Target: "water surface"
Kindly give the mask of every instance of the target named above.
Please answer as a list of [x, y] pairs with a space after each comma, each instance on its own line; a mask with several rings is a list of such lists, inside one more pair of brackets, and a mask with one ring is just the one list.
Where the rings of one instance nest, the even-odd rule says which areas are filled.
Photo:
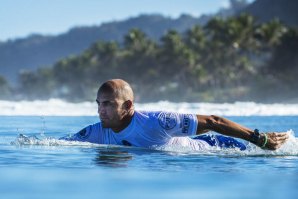
[[[41, 115], [12, 116], [0, 116], [0, 198], [123, 198], [238, 198], [296, 198], [297, 193], [298, 157], [298, 145], [296, 140], [298, 129], [298, 116], [292, 115], [284, 115], [266, 116], [262, 115], [234, 116], [227, 114], [228, 118], [251, 128], [257, 128], [263, 131], [289, 131], [292, 135], [290, 141], [279, 150], [273, 152], [262, 150], [251, 145], [248, 151], [240, 151], [231, 149], [221, 150], [216, 148], [204, 151], [195, 151], [187, 147], [169, 146], [154, 150], [130, 147], [101, 145], [85, 143], [59, 141], [58, 138], [78, 131], [87, 125], [98, 121], [98, 117], [94, 115], [90, 116], [57, 116]], [[226, 110], [223, 105], [220, 110]], [[190, 103], [187, 107], [193, 107]], [[27, 137], [22, 138], [21, 134]]]

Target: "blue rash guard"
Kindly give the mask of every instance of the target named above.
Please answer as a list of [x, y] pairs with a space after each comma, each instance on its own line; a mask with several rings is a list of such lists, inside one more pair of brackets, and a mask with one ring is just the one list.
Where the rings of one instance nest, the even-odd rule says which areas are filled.
[[[195, 135], [196, 133], [198, 123], [196, 115], [192, 114], [182, 114], [170, 112], [143, 112], [135, 111], [131, 122], [125, 129], [120, 132], [115, 132], [110, 128], [104, 128], [100, 122], [86, 127], [77, 133], [70, 137], [59, 138], [62, 139], [72, 141], [79, 141], [103, 144], [123, 145], [130, 146], [149, 148], [165, 145], [174, 137], [186, 137]], [[218, 141], [214, 142], [214, 138], [207, 135], [194, 137], [194, 139], [201, 149], [207, 146], [215, 146]], [[222, 144], [221, 146], [230, 148], [231, 147], [238, 147], [234, 144], [226, 145]], [[239, 142], [232, 138], [221, 136], [237, 142]]]

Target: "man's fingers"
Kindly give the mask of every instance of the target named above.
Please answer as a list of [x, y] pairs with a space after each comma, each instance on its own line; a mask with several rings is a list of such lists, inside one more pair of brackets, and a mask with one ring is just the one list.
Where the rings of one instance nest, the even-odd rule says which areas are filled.
[[281, 145], [286, 142], [286, 139], [282, 140], [280, 140], [276, 142], [278, 145]]
[[276, 137], [284, 138], [288, 138], [289, 137], [288, 133], [278, 133], [280, 134], [275, 134]]
[[288, 137], [289, 136], [284, 136], [280, 137], [276, 137], [276, 141], [278, 142], [279, 141], [283, 143], [286, 141], [287, 141]]
[[286, 142], [289, 137], [290, 136], [286, 133], [277, 133], [273, 132], [275, 133], [270, 133], [266, 134], [268, 135], [268, 141], [267, 148], [271, 150], [275, 150], [279, 148]]
[[287, 133], [278, 133], [280, 134], [274, 133], [270, 133], [269, 135], [270, 139], [274, 140], [275, 141], [283, 140], [287, 140], [289, 137]]

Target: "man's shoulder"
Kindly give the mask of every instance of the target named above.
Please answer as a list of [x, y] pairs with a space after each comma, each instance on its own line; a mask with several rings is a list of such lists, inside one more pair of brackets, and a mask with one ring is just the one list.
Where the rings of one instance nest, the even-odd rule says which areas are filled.
[[135, 111], [135, 116], [139, 117], [148, 118], [146, 119], [151, 119], [158, 118], [158, 117], [162, 111]]
[[[148, 122], [153, 124], [153, 123], [158, 126], [161, 125], [162, 127], [163, 125], [163, 123], [168, 122], [177, 123], [177, 122], [179, 115], [178, 113], [165, 111], [138, 111], [136, 115], [138, 119], [139, 117], [142, 121], [146, 120]], [[156, 124], [160, 124], [158, 125]]]
[[177, 112], [167, 111], [136, 111], [134, 112], [138, 114], [136, 115], [146, 116], [152, 118], [158, 118], [166, 116], [170, 116], [185, 115]]
[[91, 124], [85, 127], [84, 130], [85, 128], [87, 132], [92, 133], [98, 133], [99, 131], [103, 131], [104, 129], [102, 126], [101, 122], [96, 122], [98, 123]]
[[169, 111], [140, 111], [139, 114], [145, 116], [143, 117], [147, 117], [147, 121], [151, 123], [161, 127], [165, 129], [170, 129], [174, 128], [177, 124], [181, 123], [182, 125], [186, 125], [190, 123], [192, 121], [196, 121], [196, 115], [192, 114], [188, 114], [175, 112]]
[[101, 122], [96, 122], [98, 123], [91, 124], [88, 126], [97, 127], [101, 127]]

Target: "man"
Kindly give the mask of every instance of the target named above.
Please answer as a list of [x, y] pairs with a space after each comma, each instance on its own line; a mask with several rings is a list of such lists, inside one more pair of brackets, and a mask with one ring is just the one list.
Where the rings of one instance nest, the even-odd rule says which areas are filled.
[[200, 147], [216, 145], [222, 147], [236, 147], [243, 151], [245, 148], [244, 144], [228, 136], [244, 139], [264, 149], [274, 150], [280, 148], [285, 143], [288, 138], [287, 133], [259, 133], [257, 129], [253, 130], [249, 129], [222, 117], [212, 115], [210, 116], [204, 115], [182, 114], [167, 112], [139, 112], [134, 109], [134, 95], [132, 89], [128, 83], [120, 79], [112, 79], [102, 84], [98, 91], [96, 101], [98, 105], [98, 111], [100, 122], [86, 127], [76, 134], [69, 138], [61, 138], [68, 140], [85, 141], [94, 143], [123, 145], [150, 148], [163, 145], [167, 143], [175, 137], [183, 137], [203, 134], [211, 130], [227, 136], [199, 136], [194, 139]]

